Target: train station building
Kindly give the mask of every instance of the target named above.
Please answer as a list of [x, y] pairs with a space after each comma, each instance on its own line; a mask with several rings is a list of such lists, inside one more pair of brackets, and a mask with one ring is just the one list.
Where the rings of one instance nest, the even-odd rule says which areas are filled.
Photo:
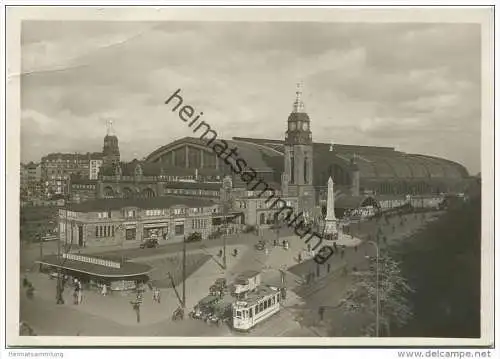
[[223, 140], [230, 149], [237, 149], [238, 157], [246, 163], [246, 170], [251, 169], [265, 184], [256, 188], [254, 183], [247, 183], [231, 169], [231, 165], [209, 147], [201, 132], [199, 137], [185, 137], [162, 146], [146, 156], [144, 160], [125, 163], [116, 161], [103, 166], [95, 185], [95, 199], [121, 198], [126, 199], [172, 197], [204, 199], [220, 202], [222, 182], [225, 177], [230, 176], [232, 180], [233, 210], [242, 213], [242, 223], [251, 225], [266, 226], [272, 222], [273, 212], [262, 191], [271, 189], [296, 211], [313, 217], [318, 216], [326, 206], [327, 181], [332, 176], [335, 185], [336, 203], [346, 207], [338, 209], [343, 213], [372, 208], [376, 210], [387, 210], [409, 203], [431, 206], [445, 195], [465, 193], [473, 180], [463, 165], [446, 159], [426, 155], [406, 153], [391, 147], [367, 146], [314, 142], [312, 135], [313, 122], [305, 110], [299, 88], [292, 110], [284, 124], [284, 139], [269, 139], [238, 137]]

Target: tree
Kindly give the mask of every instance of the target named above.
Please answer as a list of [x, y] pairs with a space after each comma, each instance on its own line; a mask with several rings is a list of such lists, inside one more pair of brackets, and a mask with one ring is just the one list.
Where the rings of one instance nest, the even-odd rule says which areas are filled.
[[401, 268], [405, 277], [416, 291], [410, 295], [414, 316], [406, 326], [397, 330], [393, 335], [404, 337], [431, 337], [478, 338], [481, 334], [481, 256], [487, 254], [481, 253], [482, 229], [482, 219], [481, 196], [475, 196], [470, 202], [451, 208], [437, 220], [427, 225], [426, 229], [415, 234], [411, 240], [399, 242], [391, 251], [392, 255], [402, 263]]
[[[408, 322], [412, 316], [412, 312], [407, 297], [413, 290], [407, 283], [406, 279], [402, 276], [399, 262], [390, 257], [388, 253], [382, 252], [379, 259], [379, 335], [390, 336], [392, 325], [401, 326]], [[363, 319], [363, 331], [366, 336], [376, 336], [377, 306], [377, 261], [375, 257], [370, 257], [367, 270], [354, 273], [354, 282], [343, 299], [340, 304], [344, 311], [350, 314], [356, 314]]]

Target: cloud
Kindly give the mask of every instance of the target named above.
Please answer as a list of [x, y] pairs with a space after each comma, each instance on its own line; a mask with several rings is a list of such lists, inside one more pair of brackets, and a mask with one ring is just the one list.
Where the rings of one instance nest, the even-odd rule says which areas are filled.
[[22, 29], [22, 51], [23, 73], [21, 80], [23, 160], [35, 160], [48, 151], [100, 151], [105, 130], [104, 118], [114, 117], [123, 158], [142, 157], [154, 149], [190, 132], [163, 103], [170, 94], [180, 87], [185, 102], [191, 104], [224, 137], [243, 136], [282, 138], [295, 93], [295, 82], [304, 81], [304, 101], [312, 122], [313, 135], [316, 141], [394, 146], [401, 150], [442, 155], [479, 171], [480, 140], [480, 27], [470, 24], [241, 23], [175, 22], [152, 23], [115, 22], [25, 22]]

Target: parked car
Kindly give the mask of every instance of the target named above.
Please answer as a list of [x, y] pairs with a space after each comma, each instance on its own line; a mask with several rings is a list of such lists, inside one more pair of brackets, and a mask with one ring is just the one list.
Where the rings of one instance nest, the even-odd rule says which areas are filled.
[[197, 232], [193, 232], [186, 238], [186, 242], [197, 242], [202, 240], [202, 236], [201, 233]]
[[218, 278], [215, 282], [210, 288], [209, 291], [211, 295], [222, 296], [228, 291], [227, 282], [225, 278]]
[[257, 231], [257, 229], [255, 225], [247, 225], [243, 228], [242, 232], [245, 233], [253, 233]]
[[264, 241], [260, 240], [255, 246], [255, 249], [261, 251], [263, 251], [265, 249], [266, 245]]
[[142, 249], [147, 248], [155, 248], [159, 247], [159, 244], [158, 239], [154, 238], [152, 238], [140, 244], [140, 248]]

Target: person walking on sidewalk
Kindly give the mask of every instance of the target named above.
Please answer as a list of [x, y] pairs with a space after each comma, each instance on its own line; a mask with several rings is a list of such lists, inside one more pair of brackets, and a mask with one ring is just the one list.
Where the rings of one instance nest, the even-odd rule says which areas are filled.
[[83, 300], [83, 292], [81, 286], [77, 293], [78, 295], [78, 304], [82, 304]]
[[161, 293], [159, 289], [159, 288], [154, 289], [156, 290], [156, 300], [159, 305], [161, 302]]
[[137, 323], [140, 323], [140, 303], [137, 301], [133, 302], [131, 302], [134, 310], [136, 314], [136, 319]]
[[78, 305], [79, 303], [79, 296], [78, 289], [75, 288], [74, 292], [73, 293], [73, 301], [74, 305]]

